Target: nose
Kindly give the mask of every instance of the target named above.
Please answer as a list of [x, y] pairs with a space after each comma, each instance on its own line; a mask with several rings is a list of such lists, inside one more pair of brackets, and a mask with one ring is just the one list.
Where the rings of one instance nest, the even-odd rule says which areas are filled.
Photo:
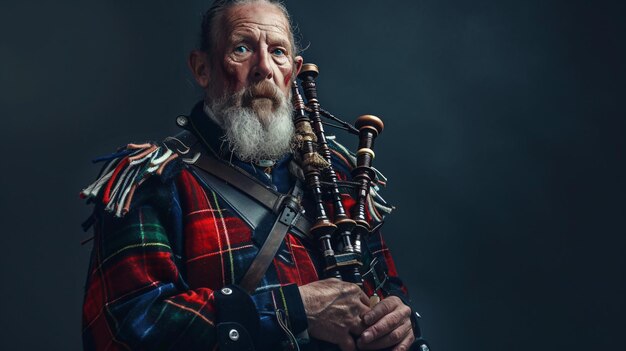
[[262, 50], [258, 50], [256, 57], [256, 61], [252, 69], [252, 79], [255, 81], [259, 81], [273, 78], [273, 71], [271, 65], [271, 58], [269, 52]]

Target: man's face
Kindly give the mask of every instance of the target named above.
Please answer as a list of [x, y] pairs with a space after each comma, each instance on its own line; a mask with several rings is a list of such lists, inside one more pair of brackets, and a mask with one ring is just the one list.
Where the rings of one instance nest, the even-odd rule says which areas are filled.
[[[267, 3], [259, 2], [231, 7], [225, 11], [217, 28], [214, 55], [210, 60], [208, 92], [210, 98], [214, 99], [229, 94], [236, 93], [260, 83], [267, 88], [272, 85], [288, 97], [293, 78], [294, 68], [294, 61], [290, 39], [291, 35], [288, 22], [279, 8]], [[263, 111], [275, 111], [277, 102], [271, 98], [271, 91], [276, 89], [253, 89], [251, 93], [242, 101], [243, 107], [249, 107], [258, 112]], [[297, 57], [295, 62], [301, 63], [301, 58]]]
[[208, 99], [207, 106], [224, 131], [224, 139], [232, 152], [244, 161], [275, 160], [290, 152], [294, 128], [292, 120], [292, 106], [288, 99], [294, 74], [298, 72], [302, 64], [302, 57], [293, 57], [289, 24], [287, 19], [279, 8], [274, 5], [262, 2], [251, 3], [227, 8], [215, 24], [213, 44], [208, 58], [206, 53], [197, 50], [192, 52], [189, 58], [189, 65], [198, 83], [205, 89]]

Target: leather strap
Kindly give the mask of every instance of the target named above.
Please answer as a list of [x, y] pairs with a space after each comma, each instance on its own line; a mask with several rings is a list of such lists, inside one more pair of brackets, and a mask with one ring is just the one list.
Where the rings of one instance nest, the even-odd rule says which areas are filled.
[[[276, 192], [262, 184], [257, 180], [244, 171], [233, 165], [226, 163], [209, 152], [204, 152], [201, 147], [200, 143], [192, 132], [185, 130], [169, 140], [165, 142], [172, 150], [180, 150], [180, 147], [171, 141], [180, 141], [190, 150], [186, 153], [186, 157], [193, 157], [196, 152], [200, 154], [198, 159], [191, 163], [206, 172], [218, 178], [247, 195], [272, 212], [277, 215], [281, 209], [281, 204], [287, 196], [287, 195]], [[293, 226], [298, 231], [297, 235], [307, 237], [310, 231], [311, 223], [305, 216], [298, 216]], [[293, 194], [298, 196], [301, 194]]]
[[213, 191], [230, 206], [235, 213], [254, 230], [256, 229], [267, 216], [273, 216], [274, 214], [256, 201], [237, 189], [233, 189], [233, 187], [227, 183], [211, 174], [197, 167], [193, 167], [189, 169], [199, 180], [203, 182], [205, 186]]
[[[301, 208], [293, 196], [300, 192], [300, 183], [298, 180], [290, 196], [285, 198], [282, 204], [282, 210], [279, 214], [261, 248], [238, 285], [243, 289], [249, 293], [253, 293], [267, 270], [287, 233], [301, 216]], [[211, 174], [201, 170], [199, 175], [209, 188], [214, 191], [236, 211], [240, 217], [255, 229], [267, 215], [272, 215], [272, 213], [239, 191], [233, 191], [232, 187]]]
[[284, 202], [282, 211], [278, 216], [263, 245], [238, 285], [251, 294], [254, 292], [276, 254], [285, 236], [297, 218], [300, 216], [301, 210], [300, 206], [293, 197], [290, 197]]
[[[302, 192], [299, 179], [289, 195], [278, 193], [263, 185], [243, 171], [203, 151], [194, 135], [190, 131], [185, 131], [165, 142], [172, 150], [185, 151], [185, 155], [193, 157], [186, 162], [199, 168], [202, 172], [201, 177], [211, 189], [216, 192], [254, 229], [266, 214], [269, 209], [277, 218], [260, 250], [238, 285], [248, 292], [253, 293], [267, 270], [289, 229], [295, 229], [293, 233], [307, 237], [311, 225], [310, 221], [302, 215], [302, 208], [296, 199]], [[259, 206], [254, 204], [240, 193], [246, 194], [264, 207], [266, 211], [259, 211]], [[240, 191], [232, 192], [233, 187]], [[177, 141], [184, 145], [176, 145]]]
[[[249, 196], [277, 215], [282, 209], [282, 204], [289, 195], [278, 193], [263, 185], [242, 170], [239, 170], [233, 166], [211, 156], [201, 153], [200, 157], [196, 161], [194, 165], [220, 179], [235, 188]], [[312, 223], [304, 216], [298, 216], [295, 223], [293, 225], [298, 229], [299, 233], [308, 236], [309, 231]]]
[[217, 177], [251, 197], [270, 210], [274, 213], [278, 213], [281, 203], [284, 199], [286, 195], [275, 192], [261, 184], [250, 176], [230, 165], [213, 157], [206, 155], [206, 153], [201, 153], [200, 157], [193, 164], [205, 171]]

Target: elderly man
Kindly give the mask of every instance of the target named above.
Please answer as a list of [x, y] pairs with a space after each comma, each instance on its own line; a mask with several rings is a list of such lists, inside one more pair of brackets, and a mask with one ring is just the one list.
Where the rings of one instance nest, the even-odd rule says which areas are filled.
[[[246, 273], [273, 231], [276, 215], [256, 204], [238, 190], [229, 188], [230, 180], [220, 182], [218, 172], [202, 163], [228, 165], [225, 178], [234, 170], [277, 194], [290, 192], [297, 180], [297, 163], [292, 156], [293, 125], [290, 87], [303, 62], [297, 52], [287, 11], [277, 0], [218, 1], [204, 15], [200, 49], [190, 53], [189, 65], [197, 82], [206, 91], [206, 98], [195, 107], [189, 116], [179, 116], [176, 123], [188, 130], [184, 136], [169, 138], [164, 143], [130, 144], [103, 160], [107, 161], [97, 181], [81, 193], [97, 205], [86, 227], [94, 226], [95, 236], [83, 310], [83, 336], [85, 349], [106, 349], [247, 350], [308, 349], [375, 350], [380, 349], [407, 350], [412, 346], [426, 350], [402, 284], [397, 277], [393, 262], [378, 232], [367, 243], [375, 262], [363, 276], [376, 282], [364, 285], [385, 298], [371, 307], [369, 297], [358, 285], [332, 278], [324, 279], [321, 258], [314, 241], [291, 227], [272, 254], [273, 258], [250, 290], [243, 288]], [[338, 169], [349, 169], [351, 165], [338, 163]]]

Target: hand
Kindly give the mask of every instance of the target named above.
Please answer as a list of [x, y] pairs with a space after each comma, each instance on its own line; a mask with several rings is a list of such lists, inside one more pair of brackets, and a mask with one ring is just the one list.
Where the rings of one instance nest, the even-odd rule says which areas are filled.
[[376, 350], [390, 347], [395, 345], [392, 351], [407, 351], [415, 339], [412, 329], [412, 325], [410, 319], [411, 309], [407, 306], [396, 296], [390, 296], [378, 303], [368, 312], [363, 315], [364, 324], [368, 326], [366, 330], [361, 335], [357, 341], [358, 349], [365, 350]]
[[361, 318], [364, 313], [370, 310], [368, 297], [357, 285], [332, 278], [310, 283], [299, 287], [308, 321], [308, 332], [312, 337], [338, 345], [342, 351], [355, 351], [356, 347], [353, 335], [360, 335], [365, 328]]

